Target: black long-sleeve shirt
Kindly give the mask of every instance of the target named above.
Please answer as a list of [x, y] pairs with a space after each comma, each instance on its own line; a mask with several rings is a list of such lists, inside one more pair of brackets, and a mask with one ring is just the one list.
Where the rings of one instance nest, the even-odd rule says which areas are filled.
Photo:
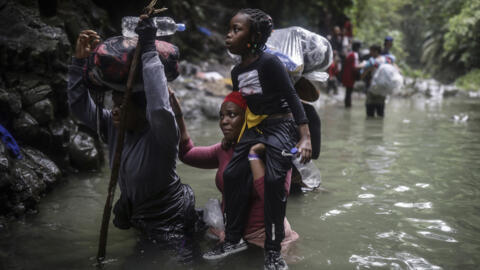
[[287, 113], [292, 112], [297, 124], [301, 124], [308, 123], [303, 107], [287, 72], [284, 66], [276, 56], [263, 52], [255, 62], [245, 67], [238, 65], [233, 68], [231, 75], [234, 91], [240, 91], [242, 95], [246, 100], [250, 111], [257, 115], [271, 115], [279, 113]]

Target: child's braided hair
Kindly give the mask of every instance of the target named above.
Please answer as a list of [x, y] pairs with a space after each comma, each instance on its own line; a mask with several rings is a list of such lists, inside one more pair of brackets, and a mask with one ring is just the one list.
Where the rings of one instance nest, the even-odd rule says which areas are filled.
[[248, 8], [246, 9], [242, 9], [237, 13], [248, 15], [248, 19], [250, 23], [250, 31], [252, 35], [257, 34], [255, 33], [260, 33], [260, 37], [255, 43], [251, 44], [251, 49], [253, 54], [257, 54], [266, 49], [265, 44], [270, 36], [273, 30], [273, 20], [268, 14], [261, 10], [257, 9], [252, 9]]

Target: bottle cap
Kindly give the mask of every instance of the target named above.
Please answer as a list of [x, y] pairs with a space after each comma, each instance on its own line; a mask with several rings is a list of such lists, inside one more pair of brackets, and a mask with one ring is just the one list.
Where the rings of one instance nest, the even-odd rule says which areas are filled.
[[185, 31], [186, 27], [185, 24], [176, 24], [177, 26], [177, 31]]
[[298, 149], [295, 147], [293, 147], [290, 151], [291, 154], [297, 154], [298, 153]]

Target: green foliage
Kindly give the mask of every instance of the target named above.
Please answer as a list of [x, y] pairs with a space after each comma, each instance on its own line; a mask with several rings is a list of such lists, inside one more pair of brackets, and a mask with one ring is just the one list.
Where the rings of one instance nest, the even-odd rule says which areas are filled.
[[353, 19], [356, 27], [356, 36], [369, 44], [380, 42], [387, 33], [395, 38], [393, 51], [399, 61], [403, 60], [411, 66], [429, 73], [444, 81], [451, 81], [475, 68], [480, 68], [480, 0], [354, 0], [354, 6], [347, 11]]
[[474, 69], [465, 75], [458, 78], [455, 82], [456, 86], [465, 90], [480, 91], [480, 69]]
[[462, 9], [459, 14], [449, 19], [448, 24], [448, 30], [445, 36], [445, 41], [443, 45], [445, 52], [449, 57], [449, 60], [458, 59], [461, 63], [467, 67], [473, 66], [474, 62], [479, 60], [479, 53], [480, 47], [479, 43], [480, 39], [480, 0], [467, 0], [464, 4]]
[[383, 46], [384, 38], [388, 35], [394, 37], [394, 42], [392, 52], [401, 63], [407, 56], [407, 54], [402, 45], [403, 44], [404, 36], [403, 32], [399, 30], [399, 26], [402, 20], [402, 17], [398, 11], [402, 6], [403, 1], [399, 0], [354, 0], [354, 6], [345, 12], [352, 18], [352, 22], [355, 28], [354, 29], [355, 38], [363, 41], [362, 47], [367, 48], [371, 45], [376, 44]]

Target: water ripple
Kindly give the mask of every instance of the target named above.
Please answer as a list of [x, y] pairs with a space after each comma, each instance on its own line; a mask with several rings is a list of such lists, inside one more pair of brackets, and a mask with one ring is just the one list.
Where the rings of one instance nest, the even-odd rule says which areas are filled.
[[375, 267], [382, 267], [392, 269], [397, 269], [434, 270], [438, 270], [443, 269], [436, 265], [429, 263], [426, 259], [419, 257], [413, 255], [408, 253], [396, 253], [395, 257], [376, 255], [362, 256], [353, 254], [349, 259], [349, 263], [356, 264], [356, 269], [369, 269]]
[[437, 234], [427, 231], [418, 231], [417, 233], [421, 235], [426, 238], [435, 240], [447, 242], [454, 243], [458, 242], [457, 240], [449, 236]]
[[410, 190], [410, 188], [405, 186], [399, 186], [394, 189], [396, 192], [404, 192]]
[[394, 240], [400, 242], [407, 242], [403, 240], [406, 239], [411, 240], [415, 240], [416, 238], [404, 232], [400, 232], [390, 231], [389, 232], [377, 233], [376, 237], [379, 239], [385, 239]]
[[422, 188], [426, 188], [430, 186], [430, 184], [424, 183], [416, 183], [415, 186]]
[[410, 218], [405, 219], [408, 221], [414, 226], [421, 229], [428, 229], [439, 230], [445, 232], [455, 232], [447, 223], [441, 220], [430, 220], [422, 219]]
[[431, 209], [432, 207], [432, 202], [412, 203], [399, 202], [394, 204], [395, 206], [403, 208], [409, 208], [426, 209]]
[[373, 198], [376, 196], [373, 194], [362, 194], [358, 195], [358, 198], [363, 199], [368, 199]]
[[320, 219], [325, 220], [327, 220], [325, 219], [332, 216], [336, 216], [342, 213], [344, 213], [344, 211], [335, 209], [331, 210], [326, 213], [320, 217]]

